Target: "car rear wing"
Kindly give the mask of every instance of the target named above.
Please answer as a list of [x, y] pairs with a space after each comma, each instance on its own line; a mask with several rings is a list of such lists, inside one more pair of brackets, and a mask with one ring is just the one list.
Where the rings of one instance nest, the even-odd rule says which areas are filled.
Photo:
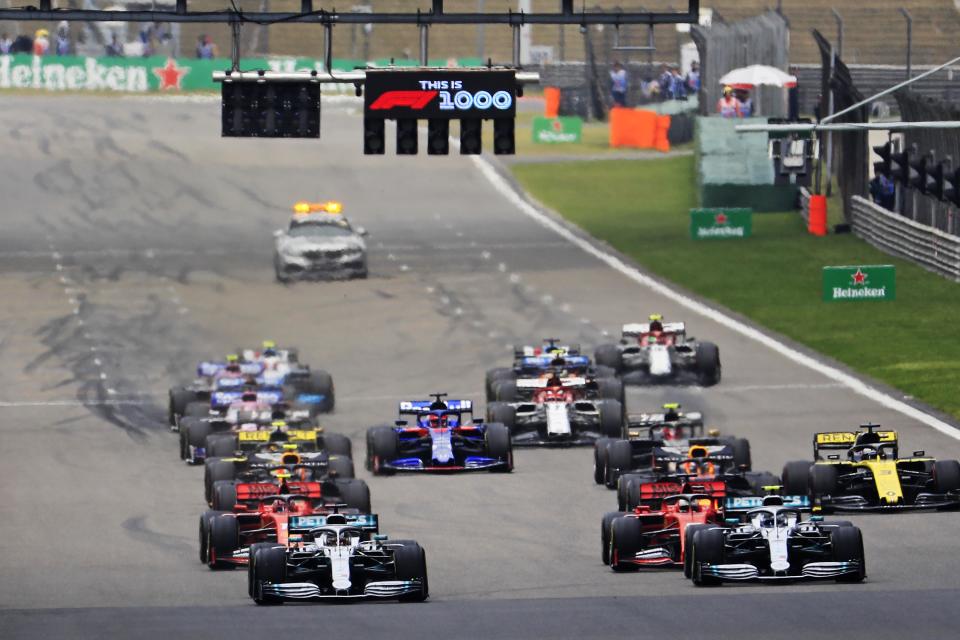
[[[262, 353], [260, 351], [252, 349], [244, 349], [241, 353], [242, 359], [248, 361], [255, 361], [262, 357]], [[289, 361], [289, 350], [285, 349], [276, 349], [275, 352], [278, 359], [284, 362]]]
[[[217, 391], [211, 394], [211, 407], [215, 409], [221, 409], [229, 407], [229, 405], [235, 402], [241, 401], [245, 391], [241, 389], [226, 391]], [[277, 404], [283, 400], [283, 391], [279, 388], [261, 388], [256, 389], [257, 401], [269, 404]]]
[[591, 361], [588, 356], [576, 355], [554, 355], [546, 354], [540, 355], [524, 356], [518, 359], [518, 364], [521, 369], [544, 369], [552, 367], [557, 360], [562, 360], [562, 367], [574, 369], [590, 367]]
[[[271, 428], [254, 431], [241, 431], [237, 433], [238, 441], [241, 445], [248, 444], [260, 444], [270, 442], [275, 429]], [[285, 433], [286, 438], [279, 438], [279, 440], [291, 443], [312, 443], [316, 442], [317, 436], [317, 430], [288, 429]]]
[[[431, 411], [431, 408], [436, 401], [432, 400], [417, 400], [413, 401], [403, 401], [399, 403], [398, 413], [401, 415], [417, 415]], [[473, 412], [472, 400], [443, 400], [446, 406], [445, 410], [453, 412]]]
[[[622, 325], [622, 337], [639, 337], [650, 332], [649, 323], [631, 323]], [[680, 334], [685, 334], [685, 322], [673, 322], [671, 323], [663, 323], [663, 333]]]
[[[726, 513], [737, 516], [758, 508], [763, 507], [764, 496], [729, 496], [725, 498], [723, 505]], [[804, 511], [811, 511], [812, 505], [809, 497], [804, 495], [784, 495], [782, 497], [784, 506]]]
[[349, 514], [337, 513], [335, 514], [324, 514], [293, 516], [289, 517], [288, 530], [301, 532], [311, 530], [333, 524], [346, 524], [374, 534], [379, 532], [378, 514]]
[[[227, 367], [228, 362], [210, 361], [201, 361], [197, 367], [197, 377], [211, 377]], [[263, 364], [256, 362], [244, 362], [239, 364], [240, 373], [247, 375], [259, 375], [263, 370]]]
[[[532, 389], [547, 388], [549, 380], [546, 378], [521, 378], [516, 381], [516, 385], [517, 389]], [[588, 383], [585, 377], [568, 377], [559, 379], [563, 387], [577, 387], [584, 386]]]
[[[259, 500], [267, 496], [280, 495], [280, 487], [277, 483], [263, 482], [252, 482], [248, 483], [239, 483], [235, 484], [237, 501], [240, 502], [254, 500]], [[323, 498], [323, 485], [319, 482], [288, 482], [287, 487], [287, 493], [302, 495], [308, 498]]]
[[896, 431], [890, 430], [872, 430], [868, 433], [847, 431], [841, 432], [825, 432], [815, 433], [813, 437], [813, 449], [815, 459], [821, 459], [820, 451], [829, 450], [847, 450], [857, 444], [891, 445], [896, 448], [898, 444], [898, 436]]

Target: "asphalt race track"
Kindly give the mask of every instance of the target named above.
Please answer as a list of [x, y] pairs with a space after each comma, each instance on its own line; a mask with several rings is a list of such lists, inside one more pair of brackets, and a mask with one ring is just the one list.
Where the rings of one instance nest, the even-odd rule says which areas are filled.
[[[751, 439], [754, 467], [779, 473], [785, 460], [809, 458], [812, 431], [874, 421], [900, 429], [904, 450], [924, 449], [940, 458], [960, 458], [960, 443], [880, 406], [639, 286], [522, 214], [463, 157], [362, 157], [360, 119], [346, 107], [324, 108], [323, 141], [221, 140], [218, 102], [132, 98], [5, 96], [0, 163], [0, 297], [0, 638], [203, 638], [349, 634], [356, 637], [575, 638], [668, 634], [674, 637], [898, 637], [919, 631], [932, 638], [956, 637], [960, 513], [924, 513], [852, 518], [864, 529], [869, 579], [862, 585], [729, 586], [698, 589], [674, 571], [616, 575], [600, 563], [598, 525], [601, 514], [616, 507], [614, 494], [593, 484], [591, 450], [521, 450], [511, 475], [370, 478], [361, 465], [365, 428], [394, 419], [397, 401], [441, 390], [482, 403], [483, 371], [511, 358], [508, 345], [556, 336], [591, 347], [616, 335], [620, 324], [655, 312], [686, 321], [691, 334], [720, 344], [725, 376], [719, 387], [630, 389], [628, 407], [635, 412], [672, 400], [706, 412], [708, 425]], [[202, 469], [184, 466], [165, 420], [166, 388], [189, 377], [196, 362], [266, 338], [300, 348], [302, 360], [331, 371], [337, 384], [337, 410], [324, 423], [353, 437], [359, 477], [366, 477], [385, 534], [419, 540], [427, 550], [432, 596], [425, 604], [257, 607], [245, 595], [245, 572], [213, 573], [196, 560], [197, 515], [203, 510]], [[365, 281], [282, 286], [273, 282], [271, 231], [285, 224], [295, 199], [342, 199], [347, 215], [370, 230], [371, 277]]]

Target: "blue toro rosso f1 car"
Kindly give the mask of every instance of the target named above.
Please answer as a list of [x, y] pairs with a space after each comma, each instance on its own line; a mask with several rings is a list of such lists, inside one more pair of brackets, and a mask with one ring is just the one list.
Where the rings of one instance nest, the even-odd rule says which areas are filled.
[[[510, 472], [513, 468], [513, 456], [509, 430], [505, 425], [497, 423], [485, 423], [481, 420], [472, 418], [472, 402], [468, 400], [444, 400], [446, 394], [433, 394], [434, 400], [404, 401], [399, 404], [400, 419], [393, 425], [371, 427], [367, 432], [367, 468], [375, 474], [383, 475], [406, 471], [435, 472], [480, 471]], [[412, 416], [412, 420], [407, 421], [406, 416]]]

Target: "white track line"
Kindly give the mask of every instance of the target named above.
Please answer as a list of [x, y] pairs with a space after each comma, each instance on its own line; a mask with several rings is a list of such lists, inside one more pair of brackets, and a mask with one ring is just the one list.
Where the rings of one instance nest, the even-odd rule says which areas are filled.
[[956, 440], [960, 440], [960, 429], [867, 384], [861, 380], [836, 368], [819, 361], [707, 305], [687, 296], [683, 295], [643, 273], [638, 269], [580, 237], [530, 203], [506, 180], [500, 175], [490, 162], [481, 156], [470, 156], [474, 163], [491, 185], [523, 213], [542, 226], [562, 237], [585, 252], [595, 257], [634, 282], [670, 299], [683, 307], [763, 345], [796, 363], [815, 371], [863, 396], [928, 426]]

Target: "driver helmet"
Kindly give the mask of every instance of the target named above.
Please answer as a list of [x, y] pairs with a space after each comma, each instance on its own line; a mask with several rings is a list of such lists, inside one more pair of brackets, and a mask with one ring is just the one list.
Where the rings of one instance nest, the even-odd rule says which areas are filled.
[[663, 331], [663, 326], [662, 322], [663, 316], [660, 314], [651, 314], [649, 317], [649, 324], [648, 326], [650, 334], [655, 332], [659, 333]]
[[668, 403], [663, 405], [663, 407], [665, 410], [664, 419], [667, 421], [677, 421], [680, 417], [680, 404], [676, 403]]
[[262, 356], [267, 357], [276, 357], [278, 354], [275, 341], [269, 340], [264, 340], [262, 344]]

